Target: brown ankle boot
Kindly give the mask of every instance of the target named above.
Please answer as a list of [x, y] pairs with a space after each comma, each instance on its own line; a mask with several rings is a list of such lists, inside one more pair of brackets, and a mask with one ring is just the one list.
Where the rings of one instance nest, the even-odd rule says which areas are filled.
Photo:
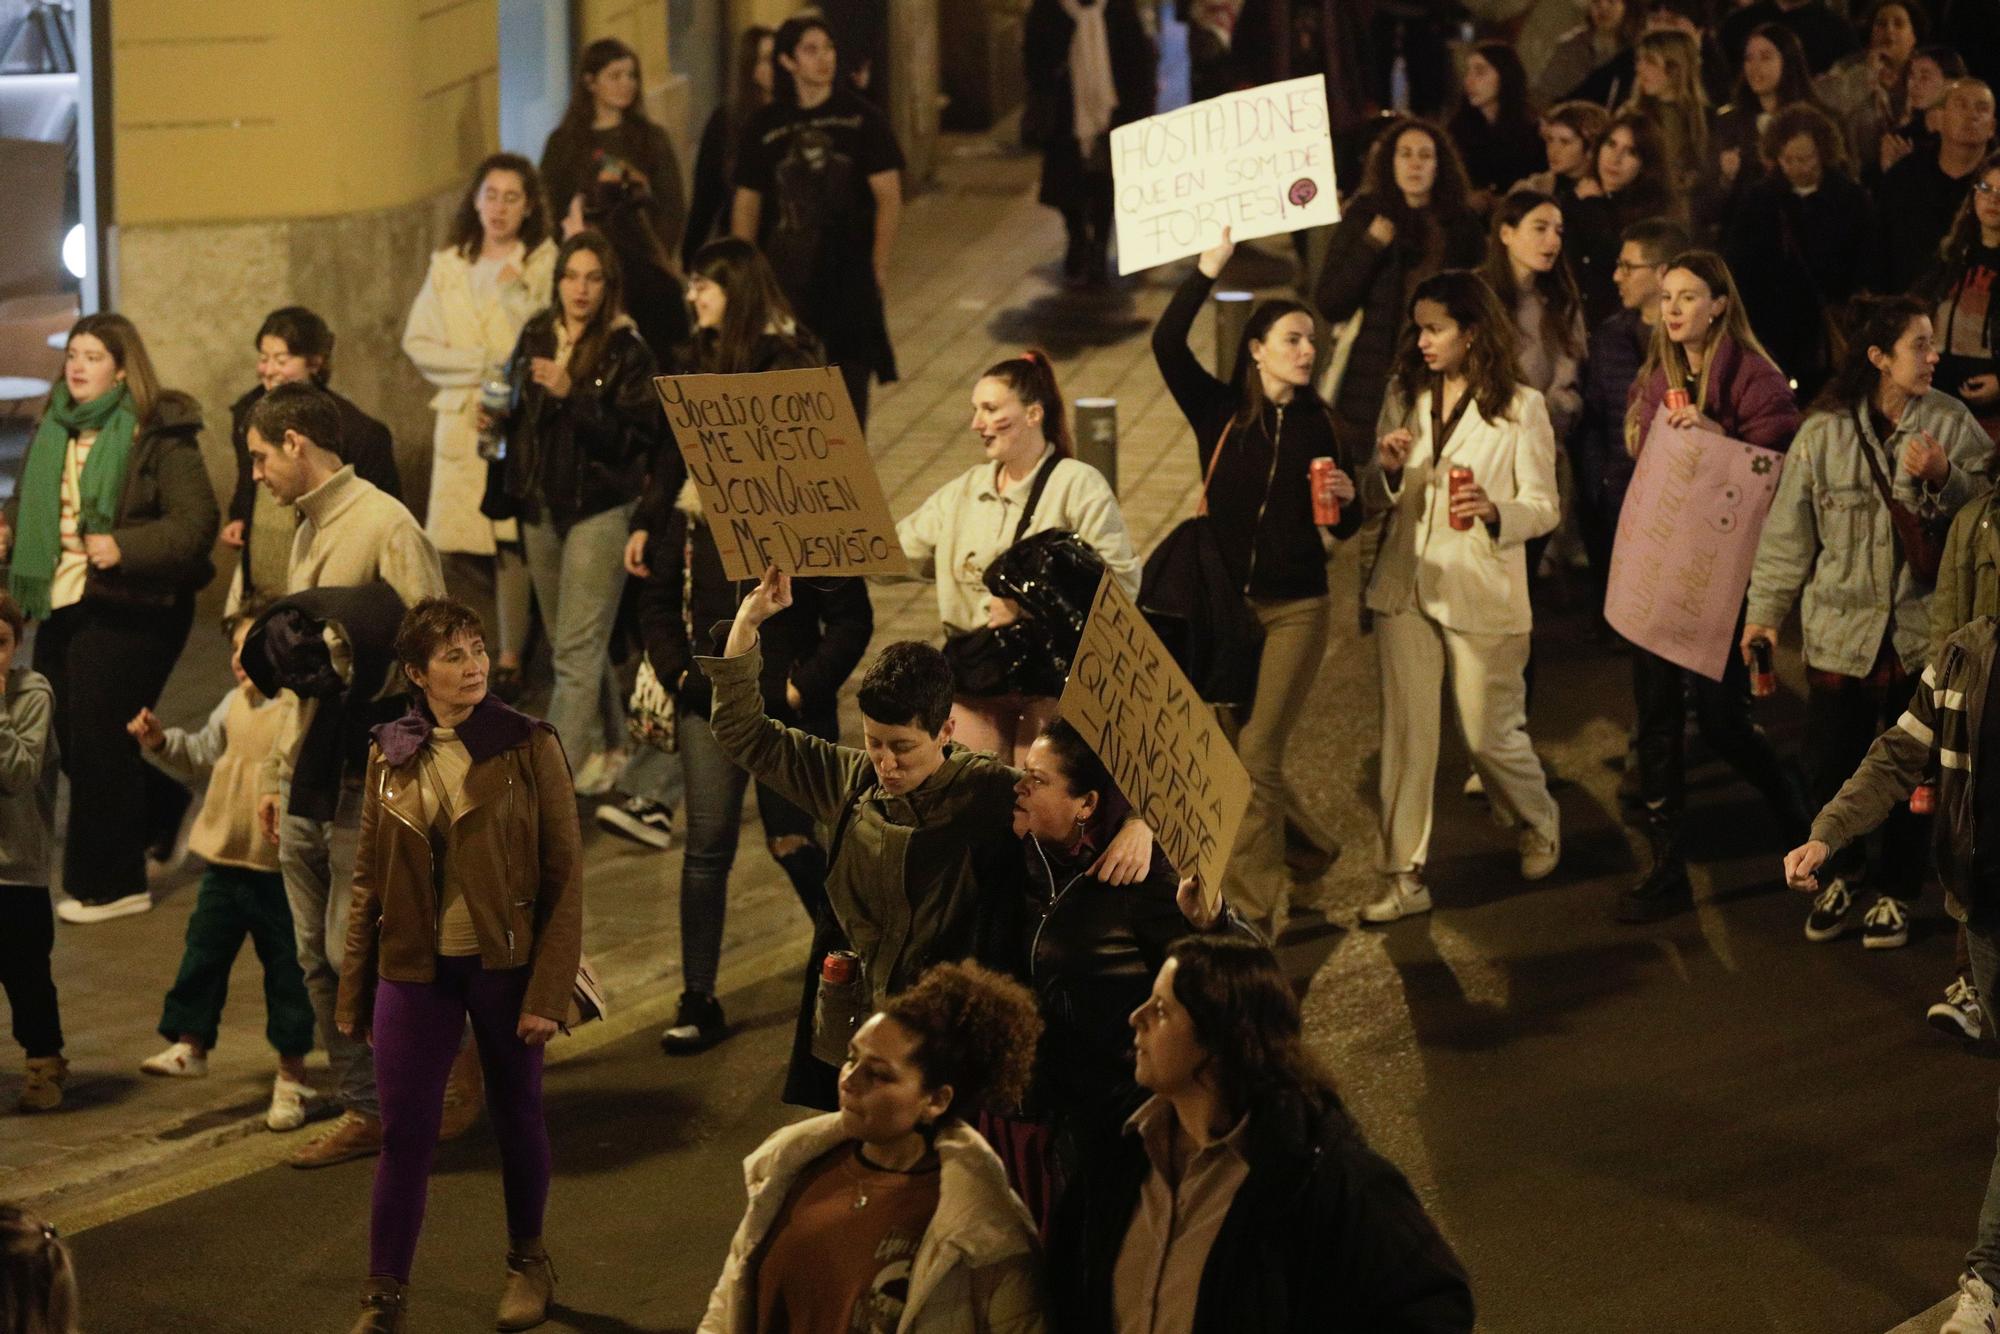
[[529, 1330], [547, 1320], [556, 1278], [549, 1256], [539, 1239], [526, 1240], [516, 1239], [510, 1246], [507, 1258], [507, 1275], [496, 1319], [496, 1328], [503, 1331]]
[[25, 1083], [18, 1097], [17, 1110], [24, 1113], [56, 1110], [61, 1105], [68, 1069], [67, 1060], [60, 1056], [37, 1058], [27, 1058], [25, 1068]]
[[362, 1311], [348, 1334], [401, 1334], [405, 1329], [407, 1289], [405, 1284], [391, 1278], [371, 1277], [364, 1286], [362, 1297]]

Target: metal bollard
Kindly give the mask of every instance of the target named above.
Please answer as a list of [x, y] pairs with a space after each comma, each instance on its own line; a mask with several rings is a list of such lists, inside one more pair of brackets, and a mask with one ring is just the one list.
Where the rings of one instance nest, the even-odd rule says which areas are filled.
[[1226, 289], [1213, 292], [1216, 316], [1216, 376], [1226, 382], [1233, 381], [1237, 349], [1252, 309], [1254, 293], [1242, 290]]
[[1117, 399], [1108, 397], [1077, 398], [1074, 405], [1077, 458], [1101, 472], [1115, 496], [1118, 486], [1117, 457]]

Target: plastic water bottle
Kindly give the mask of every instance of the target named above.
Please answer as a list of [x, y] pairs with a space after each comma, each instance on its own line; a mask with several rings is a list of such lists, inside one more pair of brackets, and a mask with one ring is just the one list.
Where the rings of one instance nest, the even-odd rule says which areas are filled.
[[504, 419], [511, 407], [512, 393], [511, 383], [497, 367], [480, 385], [479, 406], [491, 422], [480, 426], [477, 448], [480, 457], [493, 462], [504, 459], [506, 446]]

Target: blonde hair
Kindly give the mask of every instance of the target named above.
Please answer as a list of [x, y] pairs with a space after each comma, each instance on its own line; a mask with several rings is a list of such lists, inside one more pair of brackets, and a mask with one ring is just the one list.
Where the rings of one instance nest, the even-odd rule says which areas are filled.
[[[1681, 268], [1706, 284], [1712, 298], [1724, 298], [1726, 305], [1721, 319], [1713, 323], [1705, 336], [1702, 366], [1693, 386], [1688, 385], [1689, 369], [1684, 350], [1668, 336], [1664, 320], [1656, 324], [1645, 358], [1633, 382], [1635, 386], [1644, 386], [1656, 371], [1664, 372], [1668, 389], [1687, 389], [1692, 404], [1699, 410], [1707, 401], [1710, 378], [1716, 360], [1713, 351], [1725, 335], [1741, 349], [1776, 363], [1753, 332], [1731, 272], [1721, 256], [1709, 250], [1691, 250], [1677, 255], [1665, 265], [1668, 272]], [[1650, 423], [1639, 420], [1641, 396], [1635, 392], [1627, 410], [1624, 432], [1627, 449], [1636, 457], [1644, 430]]]
[[70, 1256], [54, 1227], [12, 1205], [0, 1205], [0, 1329], [7, 1334], [77, 1334], [78, 1306], [77, 1286]]
[[1632, 92], [1620, 110], [1638, 110], [1651, 117], [1658, 126], [1670, 160], [1670, 171], [1678, 188], [1685, 190], [1702, 173], [1708, 158], [1707, 96], [1702, 83], [1700, 47], [1695, 38], [1677, 29], [1664, 29], [1644, 34], [1635, 47], [1635, 62], [1651, 54], [1667, 68], [1670, 89], [1665, 97], [1652, 97], [1639, 92], [1636, 77]]

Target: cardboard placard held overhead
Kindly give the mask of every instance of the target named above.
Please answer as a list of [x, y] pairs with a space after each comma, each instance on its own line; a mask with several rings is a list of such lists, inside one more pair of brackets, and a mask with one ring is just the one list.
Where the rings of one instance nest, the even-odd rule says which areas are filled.
[[888, 505], [843, 380], [836, 368], [810, 368], [730, 375], [659, 376], [654, 381], [672, 433], [698, 492], [726, 572], [731, 579], [759, 579], [768, 565], [804, 578], [910, 572]]
[[1337, 222], [1340, 218], [1324, 76], [1316, 74], [1223, 95], [1112, 129], [1110, 139], [1120, 273], [1127, 274], [1200, 252], [1218, 243], [1224, 226], [1240, 241]]
[[1182, 877], [1198, 872], [1211, 907], [1221, 892], [1223, 873], [1250, 797], [1251, 781], [1208, 703], [1203, 701], [1131, 598], [1108, 572], [1101, 581], [1059, 705], [1061, 716], [1075, 726], [1106, 766], [1118, 788], [1153, 829], [1161, 847]]

